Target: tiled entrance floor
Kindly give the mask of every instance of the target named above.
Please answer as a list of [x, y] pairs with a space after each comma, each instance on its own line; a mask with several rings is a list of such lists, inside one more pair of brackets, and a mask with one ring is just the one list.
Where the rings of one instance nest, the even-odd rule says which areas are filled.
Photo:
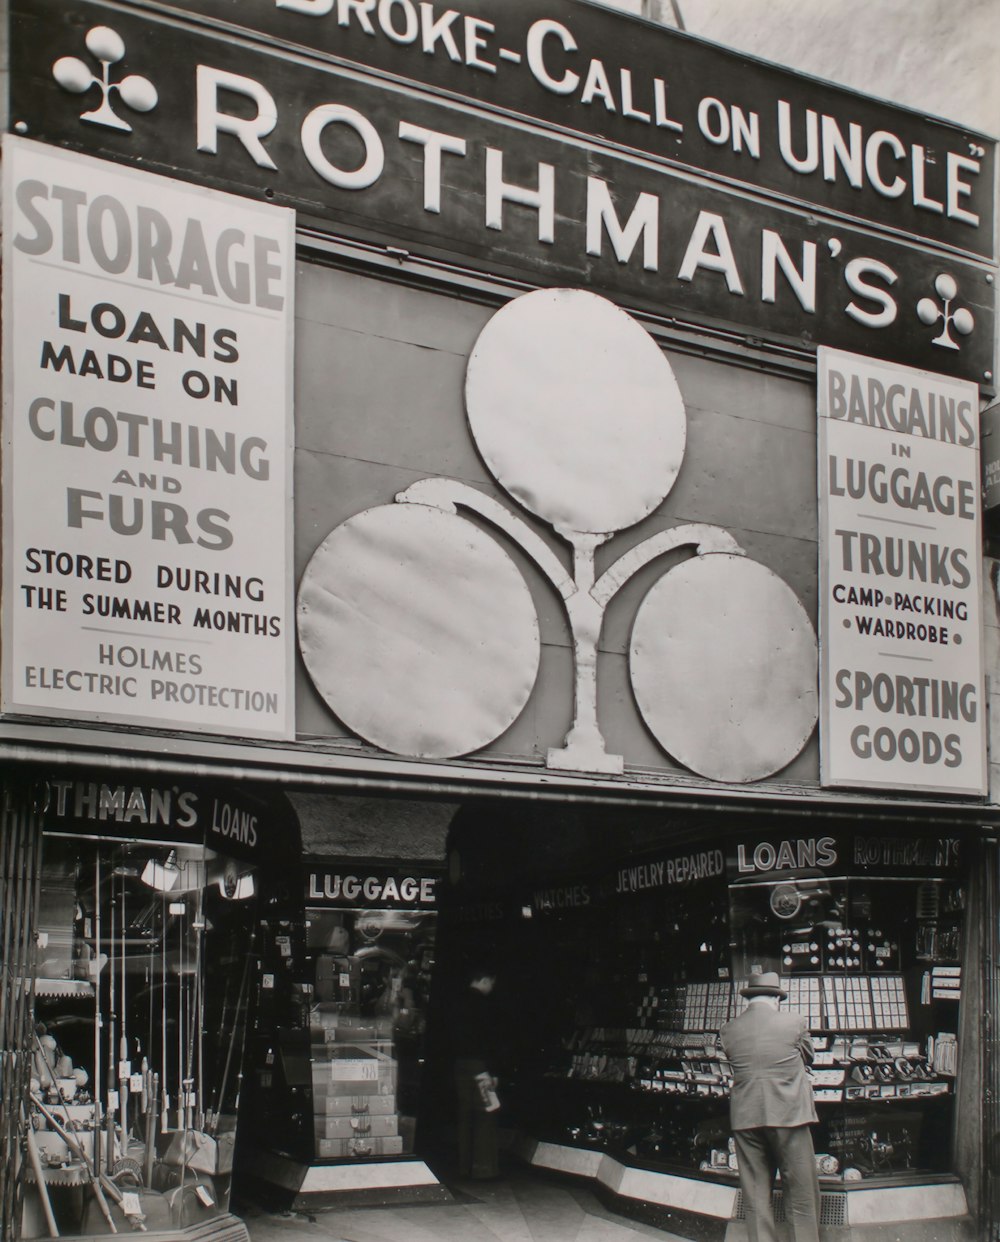
[[649, 1242], [684, 1242], [675, 1235], [626, 1219], [606, 1210], [587, 1187], [552, 1181], [529, 1171], [517, 1170], [496, 1183], [452, 1181], [448, 1183], [456, 1198], [450, 1203], [407, 1206], [311, 1209], [308, 1213], [277, 1214], [251, 1208], [240, 1210], [253, 1242]]

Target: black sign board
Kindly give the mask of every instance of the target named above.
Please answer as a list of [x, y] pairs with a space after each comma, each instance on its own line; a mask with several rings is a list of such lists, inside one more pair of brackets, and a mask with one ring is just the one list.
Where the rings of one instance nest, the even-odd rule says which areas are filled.
[[269, 46], [310, 52], [332, 63], [350, 62], [466, 100], [530, 118], [615, 148], [626, 148], [832, 211], [986, 255], [993, 254], [993, 192], [995, 144], [982, 136], [793, 72], [583, 0], [461, 0], [456, 5], [400, 0], [176, 0], [168, 6], [229, 35], [238, 30], [265, 35]]
[[401, 909], [416, 910], [436, 908], [437, 874], [429, 874], [426, 869], [365, 863], [329, 863], [311, 862], [305, 869], [305, 904], [311, 908], [326, 907], [340, 909]]
[[[636, 309], [808, 346], [822, 343], [992, 385], [994, 274], [980, 262], [906, 238], [898, 229], [970, 251], [989, 251], [993, 147], [959, 142], [957, 130], [720, 51], [570, 0], [545, 5], [470, 3], [453, 20], [430, 4], [335, 4], [321, 23], [325, 0], [209, 0], [185, 6], [200, 22], [169, 21], [149, 6], [116, 9], [83, 0], [16, 0], [13, 9], [11, 122], [17, 133], [292, 207], [320, 229], [547, 285], [581, 285], [599, 290]], [[922, 209], [908, 194], [832, 183], [796, 172], [774, 153], [775, 138], [760, 120], [760, 159], [700, 136], [693, 95], [723, 99], [764, 116], [786, 102], [799, 115], [834, 116], [849, 149], [853, 130], [891, 136], [908, 150], [938, 151], [934, 167], [954, 170], [951, 190], [922, 179], [921, 197], [950, 200], [955, 211]], [[525, 66], [533, 39], [543, 41], [550, 77], [568, 74], [585, 41], [604, 66], [634, 64], [632, 110], [638, 110], [639, 65], [662, 65], [662, 78], [695, 73], [701, 94], [677, 76], [664, 88], [691, 141], [678, 147], [679, 132], [632, 118], [546, 86]], [[410, 10], [440, 18], [429, 52], [403, 38]], [[867, 173], [889, 179], [895, 146], [885, 137]], [[269, 38], [236, 38], [221, 19], [257, 27]], [[435, 87], [434, 92], [384, 76], [407, 72]], [[285, 40], [320, 49], [310, 56], [290, 54]], [[75, 206], [62, 204], [70, 227], [80, 226]], [[471, 63], [490, 52], [496, 73]], [[460, 26], [462, 63], [449, 51]], [[823, 213], [782, 198], [819, 201]], [[874, 230], [860, 222], [864, 216], [894, 227]], [[103, 27], [115, 35], [107, 45], [91, 33]], [[378, 74], [349, 65], [365, 58]]]
[[44, 824], [46, 831], [75, 836], [83, 835], [194, 844], [221, 854], [262, 863], [297, 845], [297, 830], [285, 801], [234, 784], [188, 780], [177, 782], [148, 778], [140, 772], [93, 770], [48, 778], [43, 785]]

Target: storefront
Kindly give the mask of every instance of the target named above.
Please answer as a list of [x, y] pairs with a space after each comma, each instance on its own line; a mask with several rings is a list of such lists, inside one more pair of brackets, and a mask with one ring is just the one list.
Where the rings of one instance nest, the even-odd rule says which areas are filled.
[[[554, 852], [527, 869], [511, 867], [468, 810], [456, 820], [450, 844], [465, 876], [443, 900], [441, 937], [459, 936], [496, 962], [509, 1059], [502, 1072], [523, 1134], [522, 1155], [538, 1167], [591, 1178], [615, 1207], [685, 1236], [724, 1237], [727, 1222], [742, 1215], [728, 1120], [729, 1067], [718, 1041], [719, 1028], [745, 1006], [738, 989], [753, 969], [776, 970], [789, 990], [785, 1007], [806, 1016], [818, 1051], [811, 1078], [820, 1120], [814, 1135], [821, 1176], [822, 1224], [856, 1231], [892, 1221], [915, 1236], [960, 1236], [970, 1214], [966, 1192], [985, 1176], [967, 1122], [986, 1090], [982, 1015], [989, 1010], [988, 980], [978, 928], [995, 924], [997, 843], [969, 824], [928, 819], [755, 812], [737, 806], [704, 814], [582, 810], [561, 820]], [[526, 811], [537, 826], [510, 825], [508, 840], [539, 829], [546, 815]]]
[[[990, 139], [577, 0], [439, 6], [402, 0], [190, 1], [12, 0], [9, 130], [4, 142], [4, 645], [0, 757], [34, 789], [11, 815], [3, 911], [28, 910], [42, 940], [6, 936], [36, 994], [5, 999], [4, 1057], [56, 1056], [6, 1099], [4, 1204], [26, 1203], [29, 1237], [87, 1232], [116, 1165], [151, 1222], [182, 1233], [227, 1215], [230, 1176], [303, 1200], [443, 1193], [420, 1138], [436, 1124], [443, 1081], [427, 1077], [442, 1000], [476, 941], [497, 951], [537, 999], [530, 1025], [509, 1018], [523, 1154], [537, 1165], [595, 1178], [624, 1210], [648, 1209], [683, 1232], [721, 1235], [741, 1213], [725, 1130], [726, 1075], [715, 1038], [750, 967], [780, 970], [822, 1042], [820, 1141], [829, 1228], [935, 1221], [941, 1239], [1000, 1221], [996, 789], [990, 685], [1000, 667], [994, 564], [983, 556], [978, 413], [995, 392], [994, 144]], [[70, 1107], [91, 1145], [59, 1136]], [[240, 1129], [229, 1161], [237, 1081]]]
[[284, 1205], [301, 1206], [327, 1201], [380, 1202], [393, 1193], [418, 1201], [446, 1197], [446, 1192], [416, 1151], [428, 1012], [435, 967], [438, 876], [431, 868], [363, 859], [346, 863], [309, 856], [297, 877], [305, 881], [282, 919], [270, 918], [263, 929], [262, 970], [270, 985], [254, 1031], [253, 1070], [243, 1101], [240, 1176]]
[[195, 1227], [201, 1237], [230, 1237], [237, 1223], [228, 1212], [244, 1051], [249, 1024], [258, 1006], [258, 926], [269, 905], [266, 878], [278, 859], [298, 848], [294, 817], [277, 793], [194, 780], [170, 783], [105, 768], [36, 775], [32, 787], [40, 817], [40, 880], [33, 920], [35, 950], [26, 1021], [32, 1058], [24, 1105], [28, 1124], [22, 1237], [83, 1237], [117, 1231], [172, 1232]]

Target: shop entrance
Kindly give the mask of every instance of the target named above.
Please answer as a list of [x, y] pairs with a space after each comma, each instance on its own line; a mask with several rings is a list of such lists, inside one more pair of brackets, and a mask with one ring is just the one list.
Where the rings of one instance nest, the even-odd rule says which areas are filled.
[[[629, 815], [561, 808], [549, 818], [537, 807], [511, 814], [463, 810], [449, 838], [451, 884], [442, 889], [439, 949], [442, 977], [431, 1047], [447, 1046], [447, 1009], [467, 963], [486, 956], [494, 961], [504, 1123], [522, 1160], [617, 1185], [624, 1202], [640, 1198], [655, 1219], [681, 1233], [695, 1226], [675, 1190], [684, 1184], [722, 1230], [742, 1212], [729, 1120], [730, 1069], [719, 1042], [719, 1029], [746, 1005], [739, 991], [751, 972], [775, 971], [788, 993], [784, 1006], [806, 1016], [817, 1052], [811, 1073], [819, 1122], [813, 1129], [827, 1224], [852, 1225], [851, 1213], [884, 1194], [901, 1221], [947, 1220], [959, 1230], [980, 1176], [969, 1158], [972, 1138], [959, 1123], [963, 1100], [979, 1100], [977, 1012], [983, 1003], [977, 952], [983, 889], [970, 879], [978, 842], [957, 825], [871, 824], [838, 816], [804, 818]], [[434, 1135], [447, 1155], [448, 1092], [441, 1080]]]

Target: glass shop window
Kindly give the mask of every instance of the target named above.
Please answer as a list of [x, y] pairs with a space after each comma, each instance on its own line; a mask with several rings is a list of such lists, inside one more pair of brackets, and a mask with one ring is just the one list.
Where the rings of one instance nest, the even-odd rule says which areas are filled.
[[778, 970], [790, 992], [784, 1006], [807, 1016], [817, 1050], [811, 1078], [820, 1119], [815, 1138], [823, 1173], [848, 1182], [889, 1175], [948, 1171], [954, 1126], [955, 1086], [960, 1052], [958, 1043], [964, 891], [958, 879], [853, 877], [803, 876], [733, 884], [730, 889], [735, 979], [745, 979], [752, 969]]
[[23, 1235], [27, 1238], [117, 1232], [179, 1230], [197, 1225], [227, 1211], [249, 987], [251, 983], [256, 880], [254, 869], [200, 846], [46, 838], [35, 987], [35, 1026]]
[[[912, 838], [829, 840], [828, 872], [810, 866], [734, 876], [735, 867], [674, 888], [658, 885], [661, 859], [633, 860], [616, 874], [613, 900], [544, 912], [524, 922], [528, 946], [519, 953], [519, 1003], [532, 1014], [531, 1037], [546, 1050], [546, 1060], [529, 1074], [520, 1105], [528, 1132], [549, 1140], [636, 1156], [657, 1166], [692, 1170], [736, 1180], [736, 1158], [729, 1125], [730, 1069], [718, 1033], [746, 1004], [739, 991], [752, 971], [777, 971], [789, 992], [783, 1007], [806, 1015], [818, 1055], [810, 1073], [819, 1119], [814, 1136], [824, 1186], [842, 1186], [879, 1177], [903, 1178], [952, 1172], [956, 1085], [962, 1057], [959, 1042], [965, 897], [956, 852]], [[834, 873], [838, 853], [863, 867], [870, 855], [883, 874]]]
[[309, 1015], [315, 1157], [322, 1159], [351, 1159], [405, 1155], [413, 1152], [428, 1003], [435, 953], [436, 913], [394, 909], [344, 910], [307, 908], [307, 956], [313, 972], [312, 1004]]

